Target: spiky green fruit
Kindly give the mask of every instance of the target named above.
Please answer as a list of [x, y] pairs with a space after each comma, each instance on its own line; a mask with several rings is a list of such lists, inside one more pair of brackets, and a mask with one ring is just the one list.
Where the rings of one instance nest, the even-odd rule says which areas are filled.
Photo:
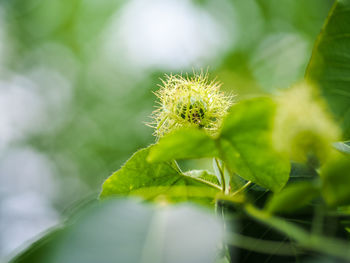
[[181, 127], [197, 127], [205, 130], [211, 135], [215, 135], [219, 128], [223, 119], [232, 103], [232, 96], [228, 96], [220, 91], [220, 84], [214, 81], [209, 81], [208, 74], [201, 73], [192, 77], [184, 77], [180, 75], [174, 75], [166, 76], [166, 80], [162, 80], [163, 85], [161, 85], [159, 90], [155, 94], [159, 100], [159, 107], [152, 113], [153, 121], [150, 126], [155, 128], [154, 136], [160, 137], [172, 131]]

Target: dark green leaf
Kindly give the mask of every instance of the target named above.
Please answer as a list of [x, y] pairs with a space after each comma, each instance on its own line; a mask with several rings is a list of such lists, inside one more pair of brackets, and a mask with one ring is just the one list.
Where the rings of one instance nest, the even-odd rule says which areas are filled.
[[231, 173], [235, 172], [245, 179], [253, 182], [259, 185], [274, 191], [279, 191], [285, 184], [289, 177], [290, 165], [289, 161], [276, 152], [272, 146], [271, 135], [274, 114], [276, 106], [272, 100], [267, 98], [258, 98], [249, 100], [243, 101], [233, 106], [229, 114], [224, 122], [220, 140], [220, 153], [221, 157], [226, 163]]
[[329, 161], [321, 170], [321, 176], [323, 180], [323, 184], [322, 189], [323, 195], [328, 204], [332, 206], [341, 205], [350, 205], [350, 159], [346, 156], [342, 156], [340, 153], [337, 157]]
[[309, 166], [309, 165], [301, 163], [292, 162], [291, 164], [291, 168], [290, 177], [299, 178], [310, 178], [314, 177], [318, 175], [316, 170], [312, 167]]
[[178, 171], [175, 166], [170, 162], [147, 163], [146, 159], [152, 146], [150, 147], [140, 150], [131, 157], [122, 168], [109, 177], [104, 183], [102, 189], [101, 198], [104, 198], [119, 195], [136, 195], [151, 200], [155, 199], [169, 201], [182, 201], [199, 198], [213, 198], [218, 190], [221, 190], [218, 186], [199, 178], [187, 176]]
[[151, 148], [150, 153], [147, 160], [151, 162], [164, 161], [168, 161], [176, 159], [188, 159], [217, 156], [217, 150], [215, 145], [215, 141], [210, 137], [203, 131], [198, 129], [182, 129], [174, 132], [160, 139], [159, 143], [158, 143]]
[[269, 212], [276, 213], [288, 213], [293, 212], [305, 206], [311, 202], [315, 198], [320, 194], [319, 189], [311, 182], [300, 182], [289, 185], [280, 192], [273, 195], [273, 196], [268, 202], [266, 208]]
[[316, 42], [313, 52], [312, 57], [306, 72], [306, 78], [311, 80], [317, 83], [321, 89], [323, 95], [327, 101], [331, 110], [343, 127], [344, 134], [347, 139], [350, 138], [350, 77], [350, 0], [336, 0], [323, 28]]
[[131, 200], [117, 200], [113, 199], [106, 202], [100, 202], [76, 215], [74, 219], [66, 226], [45, 237], [31, 246], [27, 250], [11, 261], [13, 263], [94, 263], [102, 262], [104, 263], [115, 262], [131, 263], [148, 262], [156, 263], [167, 262], [210, 263], [215, 261], [217, 246], [223, 238], [223, 230], [221, 224], [215, 216], [193, 206], [184, 205], [171, 208], [167, 207], [160, 209], [149, 205], [143, 205]]

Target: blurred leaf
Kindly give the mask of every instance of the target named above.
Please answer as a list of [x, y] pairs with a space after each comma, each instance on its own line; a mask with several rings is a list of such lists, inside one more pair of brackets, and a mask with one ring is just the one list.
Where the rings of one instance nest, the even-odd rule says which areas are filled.
[[123, 167], [108, 178], [103, 185], [101, 194], [101, 198], [104, 198], [119, 195], [134, 195], [141, 196], [147, 199], [156, 199], [163, 201], [183, 201], [198, 197], [207, 197], [212, 199], [220, 188], [216, 185], [206, 181], [204, 179], [197, 177], [193, 177], [182, 174], [172, 162], [155, 163], [151, 164], [146, 161], [146, 159], [152, 146], [138, 151], [129, 159]]
[[345, 227], [345, 229], [350, 235], [350, 227]]
[[190, 159], [206, 157], [212, 157], [218, 155], [214, 140], [207, 135], [204, 131], [197, 129], [180, 129], [160, 139], [160, 141], [150, 149], [150, 153], [147, 160], [151, 162], [160, 161], [170, 161], [176, 159]]
[[214, 216], [193, 206], [186, 205], [174, 207], [157, 208], [149, 205], [145, 205], [129, 200], [111, 200], [95, 204], [76, 216], [69, 225], [62, 229], [58, 230], [37, 242], [12, 261], [12, 263], [28, 262], [43, 263], [67, 263], [126, 262], [130, 263], [149, 262], [155, 263], [159, 262], [186, 262], [191, 263], [214, 262], [216, 255], [216, 248], [223, 237], [223, 232], [221, 224]]
[[275, 104], [271, 99], [265, 98], [257, 98], [248, 100], [235, 104], [224, 122], [220, 140], [221, 151], [222, 159], [225, 160], [231, 173], [235, 172], [245, 179], [253, 182], [259, 185], [278, 192], [285, 184], [289, 177], [290, 165], [289, 161], [281, 157], [272, 147], [271, 138], [272, 123], [275, 110]]
[[315, 81], [319, 85], [324, 96], [329, 104], [330, 108], [341, 124], [346, 139], [350, 138], [350, 93], [349, 89], [350, 83], [350, 56], [350, 0], [336, 0], [331, 10], [324, 26], [316, 42], [310, 62], [306, 72], [306, 77], [311, 80]]
[[343, 205], [350, 205], [350, 159], [346, 156], [339, 154], [327, 163], [325, 165], [321, 170], [320, 174], [323, 180], [322, 192], [324, 197], [328, 204], [332, 206]]
[[264, 35], [264, 39], [259, 43], [255, 43], [256, 49], [252, 54], [251, 64], [252, 72], [255, 78], [264, 90], [271, 93], [279, 88], [289, 86], [302, 78], [309, 58], [309, 52], [307, 42], [304, 36], [297, 31], [292, 32], [281, 32]]
[[308, 204], [316, 197], [319, 195], [319, 189], [311, 182], [300, 182], [289, 185], [280, 192], [273, 195], [271, 199], [267, 202], [266, 208], [269, 212], [276, 213], [290, 213], [302, 208]]
[[343, 153], [350, 154], [350, 147], [347, 143], [346, 145], [346, 142], [335, 142], [337, 143], [333, 143], [334, 148], [335, 148], [341, 152]]
[[308, 165], [301, 163], [292, 162], [291, 165], [290, 177], [298, 178], [296, 177], [305, 178], [309, 178], [314, 177], [318, 175], [316, 170]]

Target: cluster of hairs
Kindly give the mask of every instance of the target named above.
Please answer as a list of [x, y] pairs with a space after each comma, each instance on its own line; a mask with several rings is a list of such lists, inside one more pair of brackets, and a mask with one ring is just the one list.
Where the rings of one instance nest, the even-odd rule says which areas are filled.
[[181, 127], [197, 127], [206, 131], [211, 135], [215, 135], [232, 103], [232, 96], [228, 96], [220, 91], [220, 83], [208, 80], [208, 74], [202, 72], [191, 77], [179, 75], [166, 75], [159, 90], [154, 93], [159, 98], [157, 109], [152, 113], [153, 122], [148, 124], [155, 129], [154, 135], [160, 137], [172, 131]]

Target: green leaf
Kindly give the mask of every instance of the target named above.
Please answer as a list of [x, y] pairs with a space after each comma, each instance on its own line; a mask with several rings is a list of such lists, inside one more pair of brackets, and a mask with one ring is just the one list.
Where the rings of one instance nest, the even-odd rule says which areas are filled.
[[224, 122], [220, 138], [220, 153], [221, 157], [226, 163], [231, 173], [237, 173], [243, 178], [264, 187], [278, 192], [286, 183], [289, 177], [290, 165], [289, 161], [276, 152], [272, 146], [271, 137], [271, 133], [276, 105], [270, 98], [257, 98], [240, 102], [234, 105]]
[[168, 161], [176, 159], [190, 159], [206, 157], [212, 157], [218, 155], [214, 140], [206, 134], [203, 130], [196, 129], [181, 129], [169, 134], [162, 138], [161, 138], [159, 142], [151, 148], [150, 153], [147, 160], [151, 162]]
[[320, 194], [319, 188], [315, 186], [312, 182], [300, 182], [289, 185], [280, 192], [273, 195], [271, 199], [267, 202], [266, 208], [269, 212], [274, 213], [290, 213], [295, 211], [306, 206], [315, 198]]
[[126, 163], [122, 168], [110, 176], [104, 183], [100, 197], [103, 198], [119, 195], [123, 196], [128, 195], [133, 195], [140, 196], [148, 200], [175, 201], [179, 201], [194, 200], [204, 198], [208, 198], [212, 200], [220, 189], [217, 185], [202, 179], [185, 175], [180, 172], [173, 163], [169, 162], [148, 163], [146, 159], [152, 146], [150, 146], [135, 153]]
[[77, 214], [64, 226], [35, 243], [11, 261], [13, 263], [91, 263], [126, 262], [130, 263], [149, 262], [155, 263], [168, 262], [180, 262], [209, 263], [214, 262], [217, 252], [217, 245], [223, 240], [223, 230], [221, 222], [212, 214], [191, 205], [181, 205], [174, 207], [158, 207], [142, 204], [133, 200], [114, 199], [102, 202], [98, 202]]
[[201, 179], [205, 181], [210, 182], [218, 186], [219, 188], [220, 183], [217, 177], [213, 174], [205, 170], [193, 170], [183, 173], [188, 176]]
[[331, 10], [324, 26], [315, 44], [312, 56], [306, 72], [306, 78], [317, 83], [321, 89], [323, 95], [327, 101], [331, 110], [343, 128], [345, 139], [350, 138], [350, 77], [350, 0], [336, 0]]
[[324, 197], [326, 201], [330, 206], [345, 205], [350, 205], [350, 159], [346, 156], [339, 154], [331, 160], [322, 167], [320, 175], [323, 180], [322, 191]]

